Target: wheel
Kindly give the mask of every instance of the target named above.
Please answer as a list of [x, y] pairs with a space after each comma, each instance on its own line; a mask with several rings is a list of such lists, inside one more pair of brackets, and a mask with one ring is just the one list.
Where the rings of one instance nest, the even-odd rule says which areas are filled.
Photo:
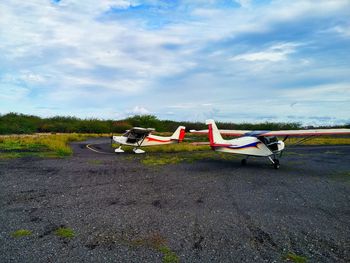
[[119, 147], [114, 150], [116, 154], [117, 153], [124, 153], [124, 150], [122, 150], [121, 146]]
[[246, 159], [242, 159], [241, 161], [241, 165], [245, 166], [247, 164], [247, 160]]
[[140, 149], [134, 148], [133, 150], [135, 154], [141, 154], [145, 153], [145, 151]]
[[274, 160], [274, 167], [275, 169], [279, 169], [280, 168], [280, 164], [278, 159], [274, 159], [273, 162]]

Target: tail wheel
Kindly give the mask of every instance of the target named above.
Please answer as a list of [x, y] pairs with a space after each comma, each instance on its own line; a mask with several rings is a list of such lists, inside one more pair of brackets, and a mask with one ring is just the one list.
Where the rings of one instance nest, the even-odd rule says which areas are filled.
[[244, 166], [247, 164], [247, 160], [246, 159], [242, 159], [241, 161], [241, 165]]
[[274, 165], [273, 163], [275, 169], [279, 169], [280, 167], [280, 163], [278, 159], [277, 159], [272, 160], [274, 161]]

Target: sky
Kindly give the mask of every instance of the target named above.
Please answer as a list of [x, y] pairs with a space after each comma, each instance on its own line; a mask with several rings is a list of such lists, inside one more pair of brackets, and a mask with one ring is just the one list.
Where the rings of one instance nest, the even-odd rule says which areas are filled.
[[344, 0], [235, 0], [170, 0], [166, 1], [148, 0], [83, 0], [1, 0], [0, 5], [0, 113], [17, 112], [45, 117], [59, 115], [86, 118], [120, 119], [137, 114], [152, 114], [161, 119], [192, 121], [203, 121], [209, 118], [222, 121], [239, 122], [299, 122], [306, 125], [334, 125], [350, 123], [350, 0]]

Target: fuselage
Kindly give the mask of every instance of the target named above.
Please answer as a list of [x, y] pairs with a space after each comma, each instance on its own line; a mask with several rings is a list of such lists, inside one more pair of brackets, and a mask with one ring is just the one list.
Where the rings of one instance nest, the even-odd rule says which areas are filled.
[[283, 141], [278, 141], [274, 143], [274, 147], [265, 142], [265, 143], [256, 137], [250, 136], [246, 136], [235, 139], [229, 140], [224, 140], [219, 143], [214, 143], [210, 146], [216, 151], [223, 152], [253, 156], [270, 156], [277, 153], [281, 152], [285, 146]]
[[166, 137], [153, 135], [149, 135], [144, 138], [144, 139], [137, 141], [130, 143], [132, 142], [128, 142], [128, 137], [120, 136], [113, 136], [113, 140], [118, 144], [130, 146], [143, 146], [141, 147], [150, 146], [161, 145], [170, 144], [174, 144], [179, 142], [179, 140], [171, 139], [171, 137]]

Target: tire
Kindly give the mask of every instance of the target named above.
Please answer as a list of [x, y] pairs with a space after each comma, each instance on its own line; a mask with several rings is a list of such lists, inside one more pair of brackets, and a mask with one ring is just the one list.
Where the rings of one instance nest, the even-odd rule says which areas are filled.
[[274, 167], [275, 169], [279, 169], [280, 168], [280, 164], [278, 159], [274, 159], [273, 162], [274, 160]]

